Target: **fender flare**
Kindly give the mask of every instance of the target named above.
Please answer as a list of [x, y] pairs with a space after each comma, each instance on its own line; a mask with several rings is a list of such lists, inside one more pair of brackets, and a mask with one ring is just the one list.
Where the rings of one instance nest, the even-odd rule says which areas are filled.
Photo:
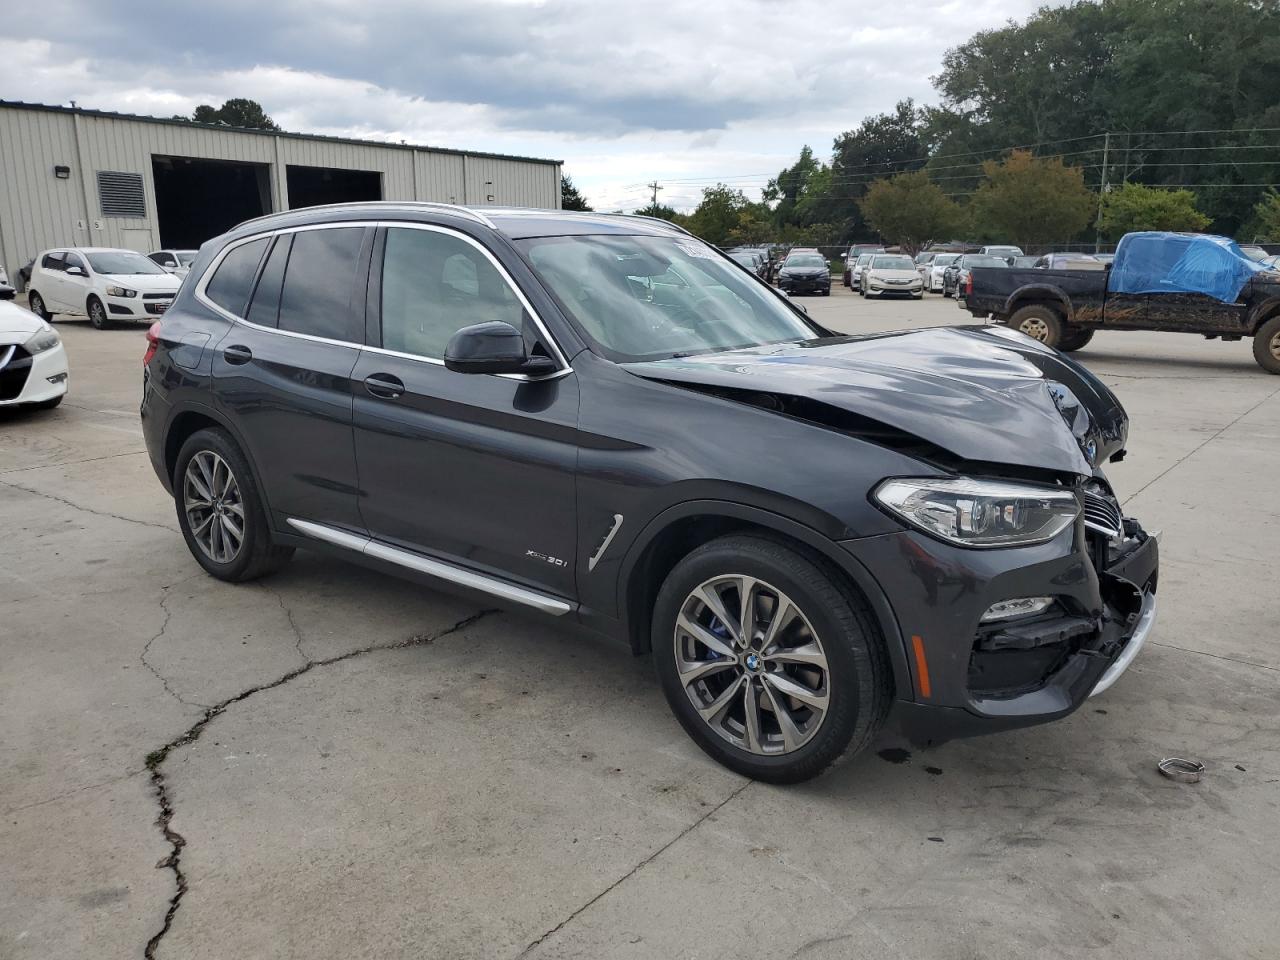
[[[173, 406], [170, 410], [162, 431], [162, 454], [167, 451], [171, 432], [174, 424], [183, 415], [189, 413], [199, 415], [213, 421], [229, 433], [243, 454], [250, 467], [258, 494], [266, 510], [269, 519], [272, 515], [268, 492], [261, 479], [261, 474], [251, 447], [241, 433], [225, 415], [216, 408], [191, 400], [187, 400]], [[165, 461], [166, 470], [170, 467], [166, 454]], [[173, 479], [171, 475], [168, 482], [172, 485]]]
[[1075, 323], [1075, 311], [1070, 298], [1066, 291], [1053, 285], [1040, 283], [1038, 284], [1027, 284], [1018, 288], [1010, 294], [1005, 303], [1004, 316], [1009, 317], [1017, 309], [1024, 304], [1019, 301], [1042, 302], [1050, 299], [1061, 304], [1065, 312], [1065, 320], [1069, 323]]
[[1280, 294], [1272, 294], [1251, 308], [1246, 323], [1246, 329], [1250, 335], [1255, 335], [1263, 323], [1280, 313]]
[[649, 520], [633, 541], [619, 567], [617, 586], [618, 607], [624, 636], [631, 636], [631, 615], [627, 602], [627, 588], [640, 560], [654, 540], [674, 523], [693, 516], [713, 516], [742, 520], [775, 532], [801, 543], [820, 555], [849, 578], [866, 599], [884, 638], [886, 652], [890, 662], [896, 697], [908, 695], [913, 689], [905, 641], [894, 610], [878, 581], [854, 556], [817, 530], [782, 515], [757, 507], [730, 501], [702, 499], [680, 502], [667, 508]]

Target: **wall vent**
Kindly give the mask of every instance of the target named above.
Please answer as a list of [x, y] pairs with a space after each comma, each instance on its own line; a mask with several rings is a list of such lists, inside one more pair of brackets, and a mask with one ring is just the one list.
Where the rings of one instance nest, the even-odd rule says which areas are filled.
[[110, 217], [146, 218], [143, 180], [141, 174], [110, 171], [97, 171], [97, 177], [102, 216]]

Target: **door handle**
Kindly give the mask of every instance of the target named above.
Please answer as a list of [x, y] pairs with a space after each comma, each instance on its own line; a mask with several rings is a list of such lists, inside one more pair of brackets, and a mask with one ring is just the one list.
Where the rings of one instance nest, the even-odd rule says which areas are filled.
[[404, 393], [405, 389], [404, 383], [398, 378], [392, 375], [383, 373], [376, 373], [365, 378], [364, 383], [366, 389], [372, 396], [384, 399], [397, 399]]
[[251, 350], [246, 346], [237, 344], [226, 347], [223, 351], [224, 360], [229, 364], [234, 365], [241, 365], [247, 363], [252, 360], [253, 356]]

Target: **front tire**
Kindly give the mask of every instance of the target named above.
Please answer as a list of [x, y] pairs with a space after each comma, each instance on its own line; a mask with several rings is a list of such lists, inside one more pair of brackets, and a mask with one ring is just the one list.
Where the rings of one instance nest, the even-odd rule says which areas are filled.
[[111, 325], [104, 306], [99, 298], [95, 296], [90, 296], [87, 301], [86, 306], [88, 317], [93, 327], [98, 330], [102, 330], [106, 329]]
[[1095, 331], [1091, 329], [1069, 328], [1057, 348], [1064, 352], [1073, 352], [1081, 349], [1092, 341]]
[[891, 699], [890, 675], [882, 640], [865, 600], [839, 581], [833, 570], [775, 540], [750, 534], [719, 538], [696, 549], [675, 566], [663, 584], [654, 607], [652, 643], [658, 675], [669, 704], [685, 731], [712, 759], [745, 776], [772, 783], [797, 783], [817, 776], [845, 752], [862, 750], [883, 725]]
[[183, 445], [175, 463], [173, 486], [179, 524], [190, 551], [200, 565], [212, 576], [228, 582], [241, 582], [256, 579], [279, 569], [293, 555], [293, 548], [276, 546], [272, 542], [265, 507], [246, 458], [229, 434], [217, 427], [196, 431]]
[[46, 322], [50, 321], [53, 315], [46, 309], [46, 305], [39, 293], [35, 291], [31, 291], [28, 298], [29, 308], [31, 312]]
[[1009, 317], [1008, 326], [1051, 347], [1058, 348], [1063, 341], [1066, 325], [1061, 315], [1051, 307], [1043, 304], [1030, 304], [1017, 310]]
[[1280, 374], [1280, 314], [1271, 318], [1260, 327], [1254, 337], [1253, 351], [1256, 362], [1267, 372], [1273, 374]]

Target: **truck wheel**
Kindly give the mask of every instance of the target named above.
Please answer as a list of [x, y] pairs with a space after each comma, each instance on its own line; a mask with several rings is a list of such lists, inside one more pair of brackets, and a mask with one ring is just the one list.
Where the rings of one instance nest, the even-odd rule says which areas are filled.
[[1095, 331], [1090, 329], [1069, 328], [1057, 348], [1064, 352], [1071, 352], [1081, 349], [1091, 341]]
[[1008, 326], [1049, 346], [1057, 348], [1064, 340], [1065, 325], [1062, 316], [1050, 307], [1042, 304], [1032, 304], [1016, 310], [1009, 319]]
[[1257, 363], [1267, 372], [1273, 374], [1280, 374], [1280, 315], [1272, 317], [1259, 328], [1255, 335], [1253, 352]]

